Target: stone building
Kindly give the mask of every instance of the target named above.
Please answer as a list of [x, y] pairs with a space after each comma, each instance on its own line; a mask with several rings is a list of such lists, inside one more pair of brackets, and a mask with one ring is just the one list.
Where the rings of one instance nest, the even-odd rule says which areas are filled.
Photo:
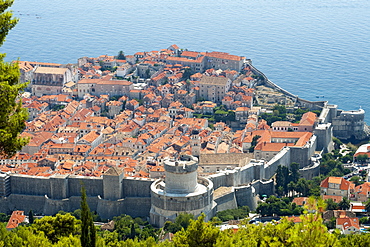
[[333, 125], [333, 135], [341, 139], [346, 139], [355, 138], [360, 140], [366, 137], [364, 130], [365, 123], [364, 119], [365, 115], [365, 111], [362, 109], [350, 111], [344, 111], [335, 109], [331, 120]]
[[125, 80], [111, 80], [111, 77], [107, 77], [102, 79], [85, 79], [81, 80], [77, 83], [78, 95], [79, 98], [83, 98], [84, 94], [89, 94], [97, 96], [104, 95], [108, 94], [110, 97], [115, 96], [124, 96], [122, 95], [128, 96], [130, 92], [133, 88], [133, 83]]
[[206, 60], [204, 56], [200, 57], [198, 57], [195, 59], [190, 59], [183, 57], [178, 57], [170, 56], [166, 58], [166, 63], [171, 65], [180, 64], [185, 67], [189, 67], [195, 72], [203, 72], [205, 68], [205, 60]]
[[62, 89], [64, 84], [72, 80], [72, 72], [67, 68], [42, 67], [37, 67], [33, 73], [32, 86], [32, 94], [38, 96], [55, 94], [56, 95], [62, 93]]
[[201, 142], [199, 134], [199, 130], [195, 129], [192, 132], [190, 143], [191, 147], [191, 151], [192, 155], [199, 158], [201, 150]]
[[230, 55], [229, 53], [221, 52], [207, 52], [205, 56], [206, 56], [206, 68], [210, 68], [226, 70], [228, 69], [231, 70], [241, 71], [242, 68], [245, 61], [245, 57], [238, 56], [234, 55]]
[[221, 103], [222, 100], [225, 95], [229, 90], [231, 85], [231, 80], [227, 78], [223, 77], [219, 77], [203, 76], [200, 81], [199, 83], [200, 91], [200, 97], [213, 102]]
[[340, 196], [350, 198], [350, 190], [356, 188], [353, 186], [355, 185], [341, 177], [328, 177], [322, 181], [320, 185], [321, 195], [327, 195]]
[[216, 209], [216, 204], [213, 200], [213, 184], [209, 179], [197, 177], [198, 159], [192, 156], [183, 155], [177, 160], [170, 160], [168, 159], [164, 161], [165, 175], [166, 173], [165, 179], [160, 179], [154, 182], [151, 186], [151, 201], [150, 220], [152, 225], [162, 227], [167, 220], [174, 221], [177, 216], [181, 213], [188, 213], [192, 214], [196, 217], [203, 213], [206, 215], [206, 219], [208, 220], [214, 216]]
[[108, 115], [109, 117], [113, 117], [119, 114], [120, 112], [123, 108], [123, 103], [119, 101], [109, 101], [108, 103], [107, 101], [106, 107], [108, 111]]

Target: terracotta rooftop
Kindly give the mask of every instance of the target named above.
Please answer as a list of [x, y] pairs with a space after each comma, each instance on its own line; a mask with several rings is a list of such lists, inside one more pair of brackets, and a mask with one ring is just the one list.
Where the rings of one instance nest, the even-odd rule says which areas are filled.
[[6, 228], [9, 229], [13, 229], [17, 227], [20, 223], [24, 222], [24, 221], [26, 217], [24, 214], [24, 211], [13, 211], [11, 216], [7, 224]]

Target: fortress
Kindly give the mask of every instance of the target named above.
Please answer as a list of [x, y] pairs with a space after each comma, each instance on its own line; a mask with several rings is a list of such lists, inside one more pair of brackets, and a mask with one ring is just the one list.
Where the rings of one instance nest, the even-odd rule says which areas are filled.
[[[274, 193], [274, 181], [271, 179], [275, 173], [278, 165], [288, 166], [293, 162], [299, 163], [301, 176], [310, 179], [319, 174], [319, 165], [317, 152], [330, 152], [333, 147], [332, 139], [333, 132], [343, 137], [360, 134], [364, 124], [364, 110], [348, 112], [338, 111], [336, 106], [318, 103], [314, 105], [322, 110], [312, 138], [302, 147], [285, 147], [274, 157], [268, 162], [261, 160], [251, 160], [248, 164], [244, 158], [240, 160], [240, 167], [221, 171], [207, 177], [197, 177], [198, 160], [192, 156], [181, 156], [176, 160], [165, 160], [164, 165], [166, 173], [166, 180], [158, 180], [127, 177], [123, 177], [123, 172], [115, 167], [111, 168], [101, 177], [92, 177], [69, 175], [55, 175], [48, 177], [44, 177], [15, 174], [0, 174], [0, 212], [9, 213], [14, 210], [33, 211], [37, 214], [52, 215], [61, 210], [66, 211], [73, 211], [80, 208], [81, 187], [85, 186], [91, 211], [96, 211], [102, 218], [111, 219], [116, 215], [126, 214], [136, 217], [150, 218], [153, 225], [160, 226], [167, 220], [174, 220], [179, 213], [186, 212], [198, 215], [203, 212], [210, 218], [218, 211], [248, 205], [253, 211], [257, 205], [257, 195], [262, 194], [270, 195]], [[225, 167], [228, 161], [223, 158], [223, 154], [217, 154], [220, 160], [225, 160]], [[300, 101], [301, 104], [314, 104], [307, 101]]]
[[202, 178], [197, 176], [198, 160], [195, 156], [181, 155], [178, 160], [164, 160], [164, 166], [166, 173], [165, 179], [160, 179], [151, 184], [151, 209], [150, 214], [151, 224], [158, 226], [163, 226], [166, 221], [170, 220], [174, 221], [178, 214], [178, 212], [186, 212], [198, 216], [204, 212], [208, 220], [216, 214], [216, 204], [213, 200], [213, 184], [208, 178]]
[[[80, 208], [81, 187], [85, 186], [90, 209], [97, 212], [102, 218], [111, 219], [116, 215], [126, 214], [136, 217], [150, 218], [151, 224], [158, 226], [162, 226], [166, 220], [174, 220], [179, 213], [185, 212], [197, 215], [204, 212], [209, 220], [217, 211], [234, 208], [241, 206], [249, 206], [253, 211], [257, 205], [257, 196], [262, 194], [269, 195], [274, 194], [274, 183], [272, 179], [279, 165], [288, 166], [293, 162], [300, 163], [300, 176], [310, 179], [319, 174], [319, 160], [321, 152], [330, 152], [333, 148], [332, 139], [333, 135], [343, 139], [357, 138], [362, 139], [367, 136], [367, 127], [364, 122], [364, 116], [365, 112], [361, 109], [357, 111], [344, 111], [338, 110], [336, 105], [329, 105], [327, 101], [312, 102], [301, 99], [293, 95], [269, 81], [263, 74], [251, 65], [253, 70], [264, 78], [262, 82], [294, 100], [296, 106], [322, 111], [320, 115], [314, 129], [312, 138], [301, 147], [285, 147], [269, 161], [240, 159], [239, 166], [233, 169], [225, 169], [207, 177], [200, 177], [197, 172], [198, 164], [198, 159], [192, 156], [181, 155], [173, 160], [164, 160], [166, 178], [157, 180], [140, 178], [124, 177], [122, 171], [115, 167], [111, 168], [101, 177], [92, 177], [69, 175], [53, 175], [49, 177], [44, 177], [4, 173], [0, 175], [0, 212], [9, 213], [14, 210], [33, 211], [37, 214], [52, 215], [61, 210], [66, 211], [73, 211]], [[190, 139], [194, 148], [194, 155], [199, 156], [202, 161], [196, 133]], [[228, 167], [227, 155], [217, 153], [219, 167]]]

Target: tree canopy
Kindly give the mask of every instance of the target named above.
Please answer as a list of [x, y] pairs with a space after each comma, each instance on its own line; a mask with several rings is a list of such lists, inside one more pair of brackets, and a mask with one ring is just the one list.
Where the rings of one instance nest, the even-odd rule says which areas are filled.
[[[10, 157], [20, 150], [23, 146], [27, 144], [28, 140], [29, 139], [20, 137], [20, 132], [24, 129], [28, 114], [27, 109], [23, 108], [20, 97], [20, 93], [25, 89], [27, 83], [19, 83], [20, 72], [19, 70], [18, 63], [14, 63], [4, 62], [5, 54], [0, 54], [0, 130], [0, 156]], [[12, 18], [12, 12], [6, 10], [13, 4], [13, 0], [0, 0], [0, 46], [4, 43], [6, 35], [15, 26], [19, 19]]]
[[96, 245], [96, 231], [95, 226], [94, 226], [91, 212], [87, 203], [85, 187], [82, 187], [81, 192], [81, 222], [82, 220], [81, 229], [81, 245], [84, 247], [92, 247]]

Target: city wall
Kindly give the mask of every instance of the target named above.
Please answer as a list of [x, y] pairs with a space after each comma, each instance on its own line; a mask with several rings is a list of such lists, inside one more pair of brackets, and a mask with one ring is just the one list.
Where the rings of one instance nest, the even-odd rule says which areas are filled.
[[256, 209], [257, 205], [257, 197], [256, 190], [253, 185], [250, 185], [246, 186], [234, 187], [234, 191], [236, 200], [238, 206], [248, 206], [252, 211]]
[[[73, 211], [80, 208], [81, 187], [85, 187], [88, 198], [90, 209], [97, 212], [101, 217], [111, 219], [115, 216], [123, 214], [128, 214], [134, 217], [140, 216], [149, 217], [151, 205], [151, 191], [150, 187], [154, 180], [138, 178], [124, 178], [120, 175], [111, 173], [99, 178], [68, 175], [54, 175], [50, 177], [42, 177], [14, 174], [10, 174], [10, 187], [5, 196], [0, 199], [0, 208], [1, 212], [9, 213], [14, 210], [22, 210], [26, 212], [32, 209], [35, 213], [49, 215], [55, 214], [59, 211]], [[235, 187], [231, 192], [215, 199], [218, 210], [247, 205], [252, 209], [256, 208], [256, 195], [269, 195], [274, 194], [274, 183], [271, 179], [275, 173], [278, 165], [289, 166], [292, 162], [293, 156], [302, 155], [298, 152], [305, 152], [307, 157], [313, 147], [311, 144], [306, 148], [294, 150], [288, 147], [283, 148], [275, 157], [268, 162], [257, 160], [251, 160], [247, 165], [230, 170], [221, 171], [208, 177], [213, 183], [215, 190], [220, 187]], [[311, 178], [318, 173], [318, 164], [300, 170], [303, 177]], [[240, 160], [241, 164], [245, 164], [245, 160]], [[0, 184], [5, 189], [6, 183]], [[171, 205], [170, 201], [167, 206]]]
[[[41, 177], [31, 176], [16, 174], [11, 174], [10, 177], [11, 188], [7, 195], [0, 198], [0, 212], [9, 213], [14, 210], [22, 210], [26, 212], [32, 210], [37, 214], [51, 215], [55, 214], [59, 211], [73, 211], [80, 208], [81, 187], [84, 186], [86, 190], [88, 203], [91, 210], [97, 212], [102, 218], [111, 219], [115, 216], [123, 214], [128, 214], [134, 217], [148, 217], [151, 205], [151, 195], [150, 186], [154, 180], [150, 179], [130, 178], [124, 178], [115, 186], [111, 183], [104, 183], [104, 178], [97, 178], [66, 175], [61, 176]], [[217, 173], [209, 178], [215, 183], [215, 190], [221, 186], [233, 187], [239, 186], [230, 193], [217, 198], [218, 210], [222, 210], [247, 205], [253, 209], [255, 206], [255, 196], [260, 193], [267, 194], [273, 194], [273, 182], [262, 183], [257, 181], [262, 172], [264, 164], [262, 161], [256, 161], [246, 166], [229, 171]], [[120, 188], [120, 182], [122, 190], [120, 199], [112, 200], [105, 199], [104, 191], [111, 190], [115, 190]], [[104, 186], [110, 186], [110, 188], [104, 188]]]
[[[66, 211], [73, 211], [80, 208], [81, 188], [85, 187], [89, 206], [92, 211], [96, 211], [102, 218], [107, 218], [111, 219], [115, 216], [125, 213], [134, 217], [143, 216], [145, 217], [149, 215], [150, 207], [150, 186], [153, 181], [152, 179], [126, 178], [119, 180], [117, 184], [108, 183], [104, 183], [103, 178], [88, 177], [68, 175], [59, 175], [48, 177], [42, 177], [14, 174], [10, 174], [10, 191], [8, 191], [6, 196], [0, 198], [0, 212], [9, 213], [14, 210], [22, 210], [26, 212], [32, 210], [37, 214], [51, 215], [56, 213], [61, 210]], [[116, 200], [110, 200], [104, 199], [104, 191], [113, 191], [121, 189], [122, 196]], [[4, 183], [0, 186], [7, 186]]]
[[334, 136], [340, 139], [349, 139], [362, 140], [368, 138], [370, 134], [369, 127], [368, 129], [364, 120], [365, 115], [365, 111], [362, 109], [351, 111], [345, 111], [337, 109], [337, 105], [329, 105], [327, 101], [310, 101], [302, 99], [295, 95], [280, 87], [268, 79], [266, 75], [262, 72], [249, 63], [250, 66], [256, 74], [262, 76], [263, 80], [259, 81], [267, 86], [272, 88], [290, 98], [295, 101], [295, 105], [300, 107], [307, 108], [311, 110], [320, 110], [321, 114], [319, 119], [321, 123], [331, 123], [333, 128], [332, 130]]
[[217, 211], [221, 211], [229, 209], [237, 208], [238, 207], [236, 197], [236, 195], [233, 189], [231, 191], [216, 198], [215, 196], [214, 200], [217, 204]]
[[318, 162], [314, 162], [312, 166], [306, 167], [299, 170], [299, 172], [301, 175], [301, 177], [306, 178], [304, 179], [311, 180], [313, 177], [318, 176], [319, 176], [320, 172], [320, 163]]

